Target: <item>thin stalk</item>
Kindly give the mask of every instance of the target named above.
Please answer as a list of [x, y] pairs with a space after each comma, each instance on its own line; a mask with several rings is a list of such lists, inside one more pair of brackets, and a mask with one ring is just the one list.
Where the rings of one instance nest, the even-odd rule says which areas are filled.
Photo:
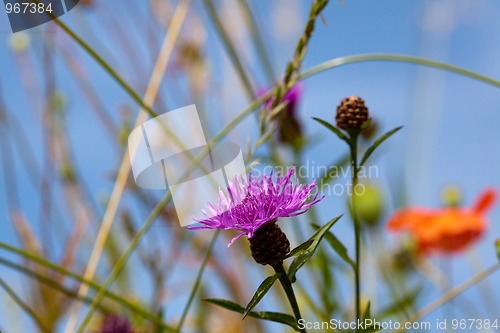
[[500, 88], [500, 81], [484, 75], [456, 66], [450, 65], [446, 63], [436, 61], [420, 57], [392, 54], [362, 54], [360, 55], [354, 55], [332, 59], [309, 69], [301, 74], [300, 79], [304, 79], [329, 69], [353, 63], [375, 61], [381, 61], [398, 62], [411, 63], [435, 68], [459, 74], [494, 86]]
[[[148, 105], [153, 105], [176, 42], [185, 19], [190, 5], [190, 0], [185, 0], [178, 3], [163, 42], [147, 87], [144, 99], [135, 94], [142, 107], [136, 119], [136, 126], [141, 125], [147, 118], [147, 114], [155, 116], [154, 112], [148, 108]], [[95, 275], [100, 258], [110, 232], [130, 171], [131, 165], [127, 154], [124, 154], [113, 189], [104, 214], [85, 272], [84, 277], [90, 280]], [[65, 333], [73, 332], [76, 324], [81, 304], [77, 303], [72, 309], [70, 318], [66, 326]], [[86, 295], [88, 290], [87, 286], [83, 285], [79, 289], [79, 296]], [[166, 131], [181, 149], [183, 146], [175, 135], [172, 137], [171, 131]], [[84, 326], [80, 326], [80, 331], [84, 329]], [[91, 318], [91, 312], [86, 316]], [[144, 230], [150, 229], [148, 225]], [[152, 224], [156, 217], [151, 220]], [[120, 272], [122, 267], [117, 270]], [[91, 306], [91, 311], [94, 307]]]
[[211, 19], [212, 20], [217, 31], [222, 40], [224, 46], [240, 80], [246, 93], [247, 97], [251, 100], [255, 98], [255, 93], [254, 89], [237, 52], [235, 47], [231, 40], [229, 35], [223, 25], [221, 20], [218, 15], [215, 6], [211, 0], [205, 0], [203, 2]]
[[220, 233], [220, 229], [217, 229], [214, 234], [205, 254], [201, 265], [198, 271], [196, 279], [194, 284], [190, 293], [189, 299], [184, 308], [180, 319], [177, 327], [175, 331], [176, 333], [180, 333], [183, 325], [187, 316], [190, 307], [199, 288], [204, 271], [209, 260], [217, 239]]
[[[128, 260], [132, 253], [137, 247], [140, 241], [144, 236], [152, 225], [155, 220], [160, 214], [164, 208], [172, 199], [172, 195], [170, 191], [168, 191], [161, 201], [157, 204], [150, 214], [141, 228], [132, 240], [120, 259], [117, 262], [109, 276], [99, 289], [87, 314], [76, 332], [81, 333], [90, 320], [91, 317], [96, 308], [96, 304], [99, 304], [102, 300], [106, 291], [121, 271]], [[275, 91], [272, 90], [253, 102], [237, 116], [209, 142], [207, 146], [209, 146], [221, 139], [239, 123], [268, 98]], [[208, 153], [208, 148], [205, 148], [202, 152], [195, 157], [191, 164], [180, 178], [182, 182], [195, 168], [195, 167]]]
[[[282, 286], [288, 299], [293, 312], [297, 322], [302, 319], [302, 318], [295, 294], [293, 290], [292, 284], [283, 266], [282, 262], [272, 265], [272, 266], [275, 271], [279, 276], [279, 279]], [[305, 328], [301, 328], [300, 332], [305, 333], [307, 332]]]
[[261, 34], [259, 30], [259, 26], [253, 14], [249, 4], [246, 0], [239, 0], [238, 3], [245, 17], [248, 24], [250, 33], [256, 48], [256, 50], [261, 60], [263, 65], [264, 71], [270, 83], [273, 83], [275, 80], [275, 76], [272, 63], [265, 44]]
[[[480, 272], [471, 278], [460, 285], [452, 289], [445, 293], [439, 298], [434, 301], [413, 315], [406, 323], [411, 323], [419, 321], [440, 307], [461, 294], [471, 287], [475, 285], [491, 275], [500, 269], [500, 262]], [[400, 327], [405, 327], [404, 323]], [[401, 328], [398, 332], [402, 332]]]
[[112, 77], [130, 96], [135, 102], [139, 105], [152, 117], [156, 117], [157, 115], [149, 105], [143, 101], [143, 100], [135, 90], [112, 68], [102, 57], [98, 55], [96, 51], [65, 24], [58, 18], [54, 18], [54, 22], [64, 31], [76, 42]]
[[[355, 242], [355, 268], [354, 272], [355, 286], [355, 310], [357, 322], [361, 319], [360, 299], [361, 297], [360, 269], [361, 241], [361, 227], [359, 219], [358, 220], [356, 201], [356, 190], [358, 182], [358, 167], [357, 148], [358, 134], [356, 133], [350, 135], [350, 144], [349, 142], [351, 157], [352, 179], [351, 208], [351, 211], [354, 224]], [[359, 327], [357, 327], [355, 332], [359, 332]]]
[[167, 194], [151, 212], [143, 226], [132, 240], [130, 244], [113, 268], [110, 274], [98, 291], [85, 317], [76, 331], [78, 333], [82, 333], [92, 317], [98, 305], [102, 300], [106, 292], [122, 270], [132, 253], [137, 247], [139, 242], [146, 233], [163, 210], [164, 206], [171, 200], [172, 196], [169, 190]]
[[[303, 73], [300, 77], [304, 79], [323, 71], [331, 68], [336, 67], [350, 63], [372, 61], [399, 61], [403, 62], [414, 63], [450, 71], [476, 79], [500, 88], [500, 81], [495, 80], [480, 74], [457, 67], [423, 58], [395, 55], [361, 55], [359, 56], [353, 56], [334, 59], [325, 63], [319, 65]], [[130, 95], [134, 100], [151, 114], [155, 115], [154, 113], [128, 85], [103, 59], [98, 56], [96, 52], [70, 29], [59, 20], [57, 19], [54, 21], [91, 55]], [[233, 127], [243, 119], [251, 111], [245, 110], [249, 112], [243, 112], [235, 118], [231, 124], [227, 126], [220, 134], [223, 136]], [[131, 244], [129, 249], [135, 248], [135, 244]], [[146, 225], [142, 228], [148, 229], [150, 227]], [[163, 200], [159, 205], [160, 207], [163, 203]]]
[[[101, 286], [95, 282], [86, 280], [79, 275], [42, 258], [25, 251], [0, 242], [0, 247], [12, 253], [14, 253], [43, 266], [80, 282], [87, 285], [94, 290], [100, 290]], [[169, 331], [174, 331], [174, 329], [161, 321], [153, 314], [151, 314], [135, 304], [109, 291], [105, 291], [105, 296], [128, 308], [133, 312], [141, 315], [144, 317], [165, 328]], [[0, 263], [2, 263], [6, 260], [0, 258]]]
[[47, 328], [43, 322], [31, 308], [16, 294], [14, 290], [13, 290], [6, 284], [4, 280], [0, 278], [0, 287], [2, 287], [9, 296], [13, 299], [15, 303], [25, 311], [34, 321], [39, 328], [43, 333], [51, 333], [49, 329]]

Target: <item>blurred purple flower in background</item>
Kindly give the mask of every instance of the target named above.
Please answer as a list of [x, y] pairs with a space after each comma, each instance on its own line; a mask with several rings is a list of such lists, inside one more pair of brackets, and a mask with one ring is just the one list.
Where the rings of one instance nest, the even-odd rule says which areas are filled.
[[121, 316], [113, 314], [114, 315], [109, 315], [105, 317], [103, 324], [101, 328], [101, 333], [133, 333], [132, 328], [130, 322], [125, 318]]
[[[296, 83], [284, 96], [281, 101], [285, 101], [288, 102], [285, 110], [281, 115], [278, 121], [279, 123], [279, 129], [278, 127], [279, 134], [278, 138], [280, 142], [290, 145], [296, 149], [300, 149], [304, 142], [304, 139], [302, 131], [302, 126], [298, 118], [298, 112], [297, 110], [300, 99], [303, 93], [303, 88], [301, 83]], [[272, 97], [266, 101], [265, 106], [266, 110], [271, 112], [272, 102]], [[266, 93], [269, 90], [261, 90], [259, 94], [260, 96]]]

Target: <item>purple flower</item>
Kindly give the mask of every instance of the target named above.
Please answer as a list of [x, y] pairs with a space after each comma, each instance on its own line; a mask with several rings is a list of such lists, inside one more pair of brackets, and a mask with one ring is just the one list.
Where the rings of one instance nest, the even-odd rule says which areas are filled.
[[191, 229], [232, 229], [242, 231], [228, 243], [228, 247], [241, 236], [246, 235], [251, 238], [258, 229], [267, 224], [276, 222], [278, 218], [295, 216], [305, 213], [309, 207], [322, 200], [317, 193], [309, 202], [313, 189], [317, 187], [315, 180], [308, 186], [292, 182], [292, 177], [295, 173], [295, 168], [291, 168], [284, 177], [279, 173], [275, 182], [272, 178], [272, 175], [255, 178], [250, 174], [247, 181], [241, 176], [241, 181], [235, 180], [227, 187], [228, 195], [220, 191], [220, 199], [218, 203], [209, 203], [203, 213], [206, 218], [192, 218], [203, 226], [187, 227]]
[[[297, 105], [301, 97], [303, 88], [301, 83], [297, 83], [283, 96], [281, 101], [286, 101], [288, 102], [286, 110], [286, 114], [295, 118]], [[273, 101], [272, 97], [265, 102], [265, 106], [270, 112], [271, 105]], [[260, 90], [258, 95], [261, 96], [265, 94], [269, 90], [265, 89]]]
[[104, 333], [132, 333], [132, 328], [130, 322], [126, 319], [125, 318], [118, 315], [109, 315], [105, 317], [104, 322], [101, 328], [101, 332]]
[[[297, 149], [303, 146], [305, 137], [304, 139], [302, 132], [302, 126], [297, 114], [297, 109], [299, 101], [303, 93], [302, 84], [297, 82], [280, 100], [288, 102], [286, 108], [277, 121], [278, 121], [278, 140], [282, 143], [288, 144]], [[270, 98], [265, 103], [265, 108], [269, 113], [274, 98]], [[259, 94], [260, 96], [267, 92], [267, 90], [261, 90]]]

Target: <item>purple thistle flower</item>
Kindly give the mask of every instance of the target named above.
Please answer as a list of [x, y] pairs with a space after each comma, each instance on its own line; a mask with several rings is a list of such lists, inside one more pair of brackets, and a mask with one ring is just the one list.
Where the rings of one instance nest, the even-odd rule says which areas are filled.
[[228, 195], [220, 191], [220, 199], [218, 203], [209, 203], [203, 213], [206, 218], [192, 218], [203, 226], [188, 227], [188, 229], [232, 229], [242, 231], [228, 243], [228, 247], [241, 236], [246, 235], [251, 238], [258, 229], [266, 225], [276, 222], [278, 218], [295, 216], [305, 213], [309, 207], [321, 201], [324, 197], [318, 198], [318, 193], [308, 202], [313, 190], [317, 186], [315, 180], [308, 186], [292, 182], [292, 177], [295, 173], [295, 167], [292, 167], [283, 178], [279, 172], [275, 183], [272, 178], [272, 173], [268, 176], [264, 175], [260, 178], [252, 178], [251, 172], [246, 181], [242, 176], [240, 182], [236, 179], [227, 187]]
[[101, 330], [102, 333], [132, 333], [132, 328], [130, 322], [125, 318], [118, 315], [109, 315], [105, 317]]

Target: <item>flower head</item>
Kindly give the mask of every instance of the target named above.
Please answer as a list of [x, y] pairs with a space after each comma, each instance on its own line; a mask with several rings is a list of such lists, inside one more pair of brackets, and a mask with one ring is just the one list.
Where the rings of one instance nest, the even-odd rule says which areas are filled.
[[304, 213], [311, 206], [323, 199], [323, 197], [319, 198], [317, 193], [309, 200], [316, 185], [315, 180], [308, 186], [292, 182], [292, 177], [295, 173], [295, 168], [291, 168], [283, 177], [280, 173], [273, 182], [272, 172], [269, 176], [263, 176], [255, 179], [250, 173], [247, 180], [242, 177], [239, 182], [236, 178], [227, 189], [227, 195], [220, 191], [220, 199], [218, 203], [209, 203], [203, 213], [206, 218], [194, 218], [195, 221], [200, 222], [203, 226], [187, 227], [191, 229], [232, 229], [242, 231], [232, 239], [228, 246], [241, 236], [246, 235], [251, 238], [258, 229], [268, 224], [275, 223], [278, 218], [296, 216]]
[[[297, 109], [303, 90], [301, 83], [297, 83], [282, 97], [281, 102], [287, 102], [286, 108], [279, 118], [278, 121], [278, 138], [280, 142], [285, 143], [298, 148], [303, 144], [303, 132], [301, 123], [297, 116]], [[273, 99], [271, 98], [265, 102], [265, 109], [269, 112], [271, 110]], [[269, 90], [261, 90], [259, 95], [262, 95]]]
[[340, 104], [337, 108], [336, 115], [336, 122], [338, 127], [352, 133], [359, 133], [363, 124], [369, 119], [368, 109], [365, 105], [365, 101], [361, 98], [357, 96], [350, 96], [343, 99]]
[[410, 232], [416, 239], [422, 251], [427, 252], [438, 251], [446, 253], [458, 252], [465, 249], [482, 236], [487, 226], [487, 222], [484, 214], [490, 209], [494, 202], [496, 197], [496, 193], [493, 189], [485, 190], [472, 208], [454, 208], [435, 209], [409, 208], [396, 212], [389, 221], [387, 226], [390, 231], [400, 231], [405, 230]]
[[[300, 99], [302, 95], [303, 88], [301, 83], [297, 83], [282, 97], [281, 101], [284, 102], [286, 101], [288, 103], [285, 112], [288, 115], [294, 117], [296, 114], [296, 109]], [[265, 103], [265, 107], [269, 112], [272, 105], [273, 99], [269, 98]], [[269, 90], [265, 89], [261, 89], [259, 93], [260, 96], [265, 94]]]

